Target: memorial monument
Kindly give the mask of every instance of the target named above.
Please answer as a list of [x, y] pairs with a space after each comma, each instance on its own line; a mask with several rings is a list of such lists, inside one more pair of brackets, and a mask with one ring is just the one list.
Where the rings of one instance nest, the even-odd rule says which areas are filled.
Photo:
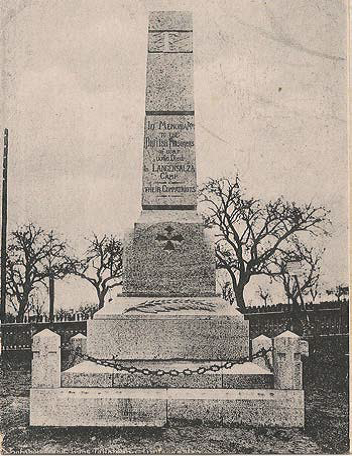
[[[216, 294], [215, 250], [204, 229], [201, 217], [197, 214], [197, 194], [193, 70], [193, 29], [191, 12], [150, 12], [149, 21], [143, 159], [142, 212], [132, 231], [126, 238], [124, 250], [124, 279], [122, 295], [107, 304], [88, 321], [87, 338], [75, 336], [71, 347], [79, 347], [87, 359], [62, 372], [60, 368], [60, 337], [47, 329], [33, 338], [33, 372], [30, 405], [30, 425], [51, 426], [161, 426], [174, 418], [195, 418], [225, 423], [242, 423], [259, 425], [304, 426], [304, 397], [302, 388], [301, 357], [307, 350], [306, 345], [293, 333], [286, 332], [275, 339], [272, 360], [257, 359], [249, 361], [248, 323], [236, 309]], [[265, 337], [252, 342], [256, 349], [272, 347], [272, 341]]]

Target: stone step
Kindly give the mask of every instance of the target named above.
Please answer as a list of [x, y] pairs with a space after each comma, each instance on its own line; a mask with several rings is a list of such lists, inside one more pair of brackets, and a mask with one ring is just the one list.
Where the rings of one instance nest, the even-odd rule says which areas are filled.
[[60, 388], [38, 389], [31, 388], [30, 393], [30, 426], [60, 426], [64, 427], [77, 426], [163, 426], [175, 419], [199, 420], [226, 425], [242, 424], [256, 426], [304, 427], [304, 390], [244, 389], [220, 389], [132, 388]]
[[[270, 371], [250, 362], [234, 366], [230, 369], [224, 368], [217, 372], [208, 372], [201, 374], [171, 376], [167, 374], [161, 376], [157, 375], [145, 375], [141, 373], [130, 373], [122, 371], [117, 371], [110, 367], [102, 366], [89, 361], [84, 361], [63, 372], [61, 376], [61, 383], [62, 387], [74, 388], [79, 387], [98, 387], [105, 388], [109, 387], [122, 388], [171, 388], [238, 389], [249, 389], [253, 388], [264, 389], [273, 388], [273, 375]], [[172, 361], [138, 361], [133, 363], [133, 367], [146, 368], [154, 370], [161, 369], [168, 371], [174, 369], [181, 371], [186, 368], [195, 369], [221, 363], [210, 361], [206, 362]], [[130, 362], [126, 362], [125, 366], [132, 366]]]

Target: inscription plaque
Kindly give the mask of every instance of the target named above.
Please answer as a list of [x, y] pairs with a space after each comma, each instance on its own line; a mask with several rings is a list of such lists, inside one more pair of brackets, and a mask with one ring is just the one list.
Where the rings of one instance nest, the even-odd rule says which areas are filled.
[[194, 135], [194, 116], [165, 115], [161, 116], [146, 116], [145, 125], [144, 146], [142, 207], [151, 206], [196, 206], [197, 202], [196, 171], [196, 165]]

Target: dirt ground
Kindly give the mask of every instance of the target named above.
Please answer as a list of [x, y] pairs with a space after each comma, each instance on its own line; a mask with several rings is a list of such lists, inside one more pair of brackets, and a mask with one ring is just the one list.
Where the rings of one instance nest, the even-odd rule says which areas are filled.
[[2, 454], [111, 454], [116, 453], [123, 454], [244, 454], [288, 454], [347, 453], [349, 448], [348, 433], [348, 404], [347, 383], [343, 381], [339, 383], [325, 375], [320, 375], [306, 387], [306, 426], [305, 430], [277, 428], [254, 428], [246, 426], [222, 427], [209, 423], [199, 423], [180, 421], [171, 423], [169, 427], [161, 428], [72, 428], [65, 429], [53, 428], [32, 428], [28, 427], [29, 415], [29, 397], [30, 375], [28, 363], [14, 365], [3, 363], [0, 399], [2, 442]]

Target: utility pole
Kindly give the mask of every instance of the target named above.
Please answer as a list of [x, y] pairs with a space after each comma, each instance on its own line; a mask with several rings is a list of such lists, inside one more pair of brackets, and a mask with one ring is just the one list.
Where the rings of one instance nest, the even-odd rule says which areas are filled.
[[3, 165], [2, 190], [2, 217], [1, 224], [2, 222], [1, 231], [1, 289], [0, 306], [1, 322], [4, 323], [6, 314], [6, 261], [7, 239], [7, 179], [8, 157], [8, 130], [6, 127], [4, 130], [4, 142]]

